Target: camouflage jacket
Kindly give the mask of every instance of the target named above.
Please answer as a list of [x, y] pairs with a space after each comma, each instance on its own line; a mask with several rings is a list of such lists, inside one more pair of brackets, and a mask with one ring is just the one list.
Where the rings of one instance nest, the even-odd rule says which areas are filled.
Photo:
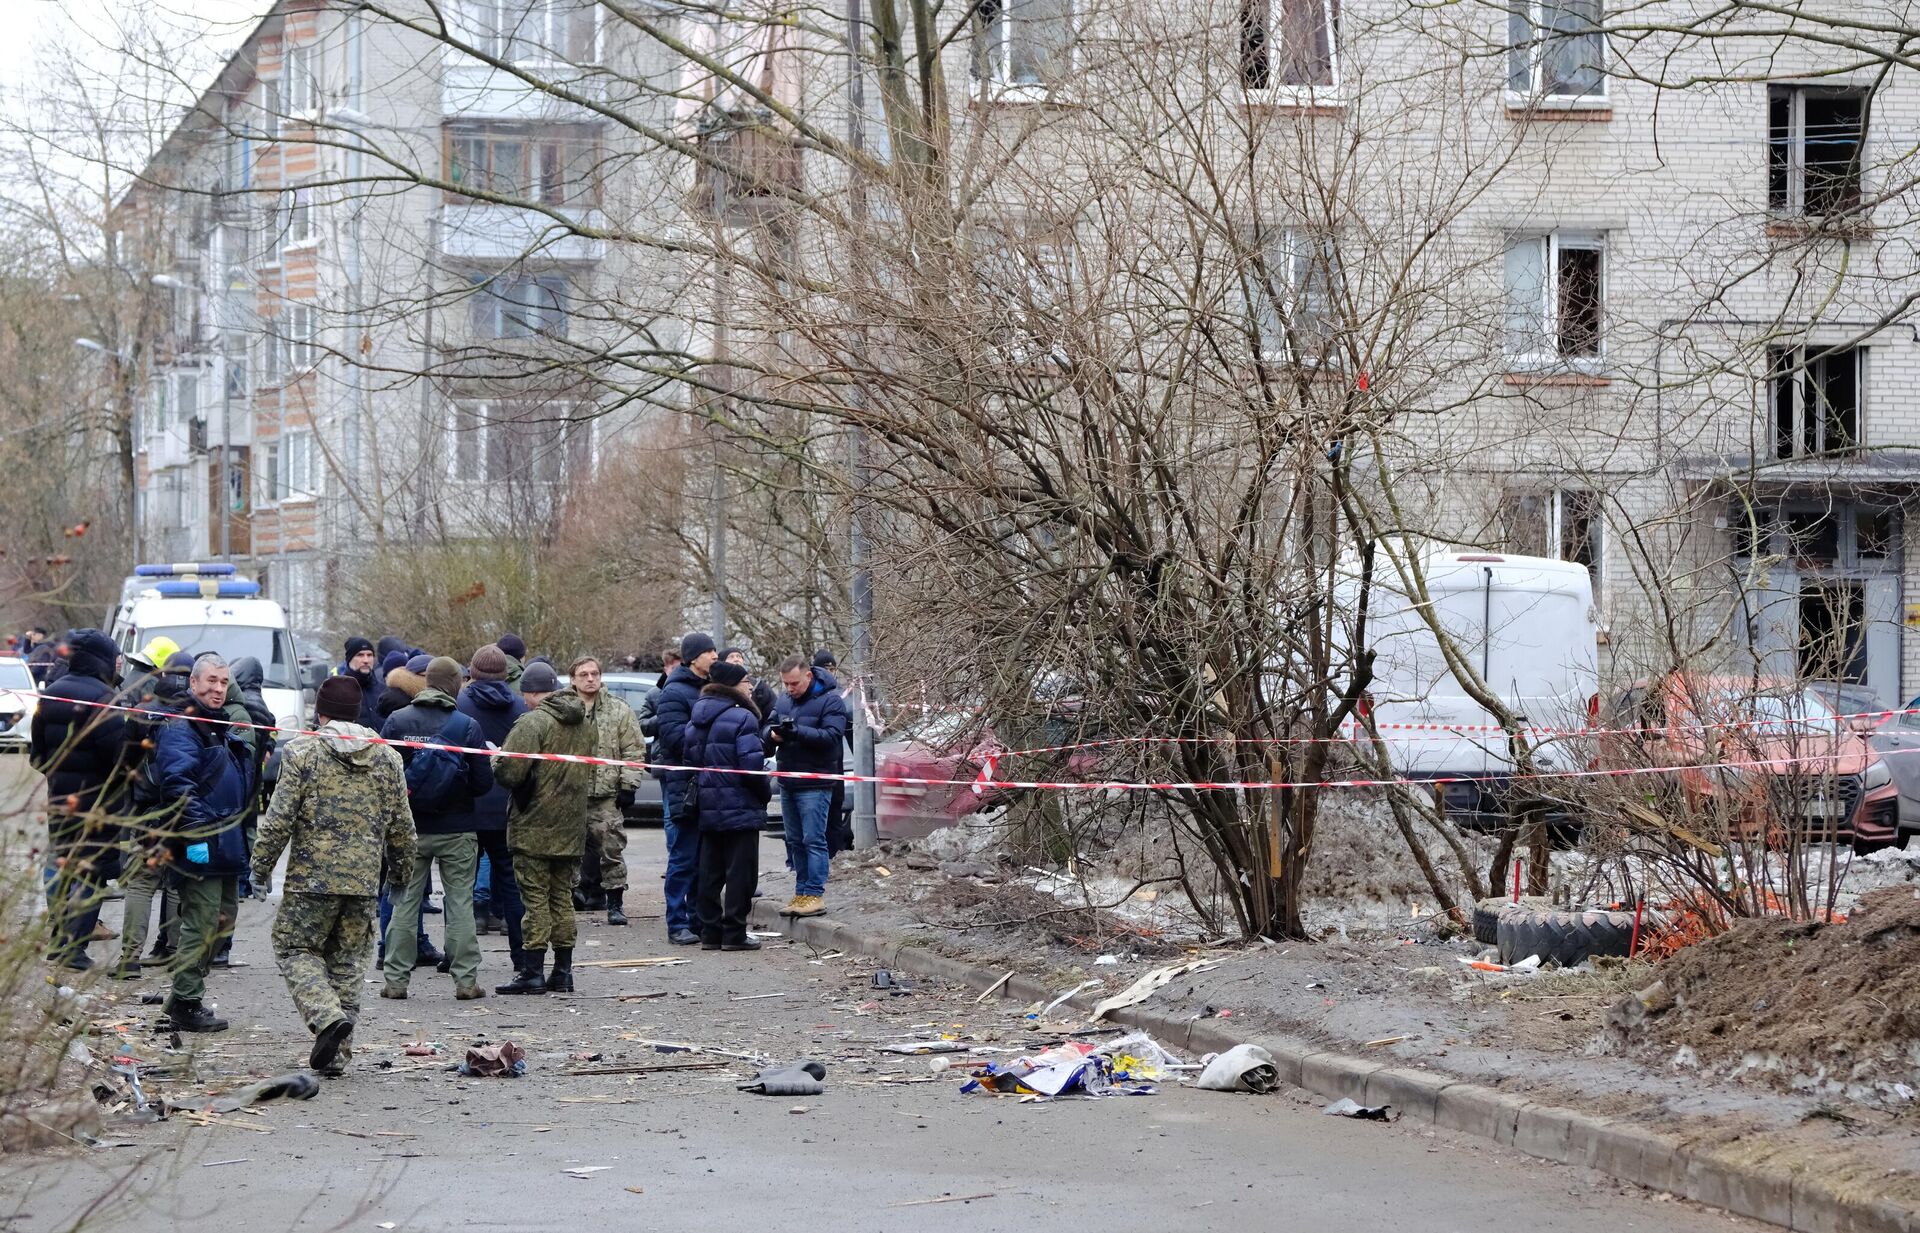
[[[494, 761], [495, 780], [510, 792], [507, 840], [510, 850], [548, 858], [577, 857], [583, 853], [588, 795], [592, 785], [594, 768], [586, 764], [498, 757]], [[569, 690], [552, 694], [516, 721], [503, 746], [504, 751], [593, 755], [594, 734], [581, 699]]]
[[[594, 733], [593, 754], [597, 757], [630, 761], [645, 761], [645, 740], [640, 730], [638, 720], [628, 703], [604, 688], [587, 714]], [[613, 797], [622, 789], [637, 790], [648, 773], [643, 769], [630, 767], [594, 766], [589, 798], [598, 800]]]
[[322, 735], [296, 737], [285, 749], [277, 788], [257, 833], [252, 861], [253, 876], [258, 885], [270, 885], [271, 872], [283, 848], [289, 849], [285, 892], [377, 897], [383, 856], [396, 877], [411, 875], [416, 838], [400, 756], [393, 748], [371, 742], [374, 733], [360, 725], [335, 721], [326, 725]]

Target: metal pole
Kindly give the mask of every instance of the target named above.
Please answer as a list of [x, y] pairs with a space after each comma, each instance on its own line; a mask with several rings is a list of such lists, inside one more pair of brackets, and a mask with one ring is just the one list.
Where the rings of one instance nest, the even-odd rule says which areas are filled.
[[[861, 697], [852, 714], [855, 773], [868, 778], [854, 785], [853, 837], [857, 848], [870, 848], [877, 843], [877, 791], [871, 779], [875, 768], [874, 732], [868, 718], [873, 697], [872, 666], [872, 590], [869, 566], [870, 547], [865, 528], [865, 493], [870, 481], [863, 426], [855, 425], [848, 444], [854, 493], [850, 516], [849, 564], [851, 568], [852, 638], [850, 666]], [[860, 52], [860, 29], [863, 19], [862, 0], [847, 0], [847, 49], [849, 76], [848, 141], [856, 155], [864, 150], [864, 85]], [[850, 174], [850, 215], [857, 224], [866, 218], [866, 198], [857, 167]], [[850, 386], [856, 407], [862, 400], [858, 382]]]
[[230, 416], [232, 391], [231, 350], [229, 337], [225, 327], [224, 299], [219, 326], [221, 330], [220, 352], [221, 356], [220, 374], [222, 383], [220, 462], [219, 466], [220, 560], [225, 561], [231, 560], [232, 486], [230, 447]]
[[[727, 489], [726, 476], [716, 449], [711, 477], [709, 562], [712, 576], [711, 635], [720, 647], [727, 646], [727, 547], [728, 533], [726, 511]], [[731, 384], [731, 373], [725, 361], [728, 350], [729, 287], [724, 257], [715, 252], [715, 351], [714, 384], [718, 386], [717, 401], [722, 413], [726, 408], [726, 396]], [[726, 152], [713, 168], [714, 206], [716, 217], [716, 250], [725, 243], [729, 197], [729, 177], [724, 160], [734, 154], [730, 143], [739, 137], [736, 129], [725, 138]], [[722, 440], [722, 431], [716, 423], [709, 431], [716, 445]]]

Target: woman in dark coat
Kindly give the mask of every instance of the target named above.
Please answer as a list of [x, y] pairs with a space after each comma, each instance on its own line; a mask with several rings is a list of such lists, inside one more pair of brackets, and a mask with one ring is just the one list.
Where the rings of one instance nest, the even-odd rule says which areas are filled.
[[746, 668], [726, 661], [716, 661], [691, 713], [682, 748], [687, 764], [704, 768], [695, 783], [700, 833], [698, 916], [703, 950], [758, 951], [746, 928], [757, 879], [759, 837], [771, 795], [771, 782], [764, 773], [766, 756], [760, 735], [761, 715], [745, 685]]

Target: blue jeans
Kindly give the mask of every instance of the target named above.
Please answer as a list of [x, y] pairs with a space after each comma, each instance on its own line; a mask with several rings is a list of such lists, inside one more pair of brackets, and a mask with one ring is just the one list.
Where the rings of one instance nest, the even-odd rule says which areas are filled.
[[[385, 936], [394, 911], [394, 904], [389, 891], [383, 879], [378, 901], [379, 938], [383, 949]], [[427, 932], [424, 926], [424, 915], [419, 920], [416, 943], [417, 947], [423, 950], [430, 944]]]
[[664, 884], [666, 927], [669, 933], [698, 930], [694, 899], [701, 835], [697, 827], [677, 825], [674, 816], [686, 795], [695, 790], [695, 780], [663, 782], [663, 827], [667, 853], [667, 867]]
[[830, 787], [802, 789], [789, 788], [783, 785], [781, 789], [783, 822], [789, 863], [795, 873], [797, 896], [820, 896], [824, 894], [830, 863], [826, 831], [835, 794]]

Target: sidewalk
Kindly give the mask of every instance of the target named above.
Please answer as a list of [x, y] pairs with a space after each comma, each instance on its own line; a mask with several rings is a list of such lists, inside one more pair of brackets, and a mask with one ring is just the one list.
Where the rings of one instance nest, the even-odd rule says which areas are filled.
[[[1794, 1229], [1920, 1229], [1920, 1140], [1910, 1118], [1754, 1085], [1719, 1083], [1604, 1051], [1597, 1043], [1604, 1008], [1653, 979], [1646, 964], [1593, 975], [1544, 975], [1529, 981], [1475, 979], [1456, 959], [1479, 948], [1388, 931], [1383, 935], [1209, 952], [1222, 966], [1183, 978], [1112, 1020], [1150, 1030], [1164, 1045], [1198, 1054], [1253, 1040], [1272, 1050], [1287, 1080], [1325, 1097], [1396, 1105], [1404, 1116], [1488, 1138], [1548, 1159], [1598, 1168], [1617, 1177]], [[885, 963], [984, 991], [1012, 972], [996, 996], [1024, 1007], [1097, 979], [1101, 984], [1069, 1002], [1084, 1011], [1178, 954], [1124, 961], [1124, 939], [1109, 937], [1087, 950], [1027, 924], [990, 929], [994, 914], [956, 909], [955, 885], [991, 885], [992, 875], [908, 867], [904, 850], [844, 856], [836, 862], [828, 917], [791, 923], [792, 932], [816, 945], [879, 956]], [[755, 920], [773, 929], [790, 927], [776, 913], [787, 887], [769, 873]], [[1122, 962], [1095, 965], [1102, 949]]]

